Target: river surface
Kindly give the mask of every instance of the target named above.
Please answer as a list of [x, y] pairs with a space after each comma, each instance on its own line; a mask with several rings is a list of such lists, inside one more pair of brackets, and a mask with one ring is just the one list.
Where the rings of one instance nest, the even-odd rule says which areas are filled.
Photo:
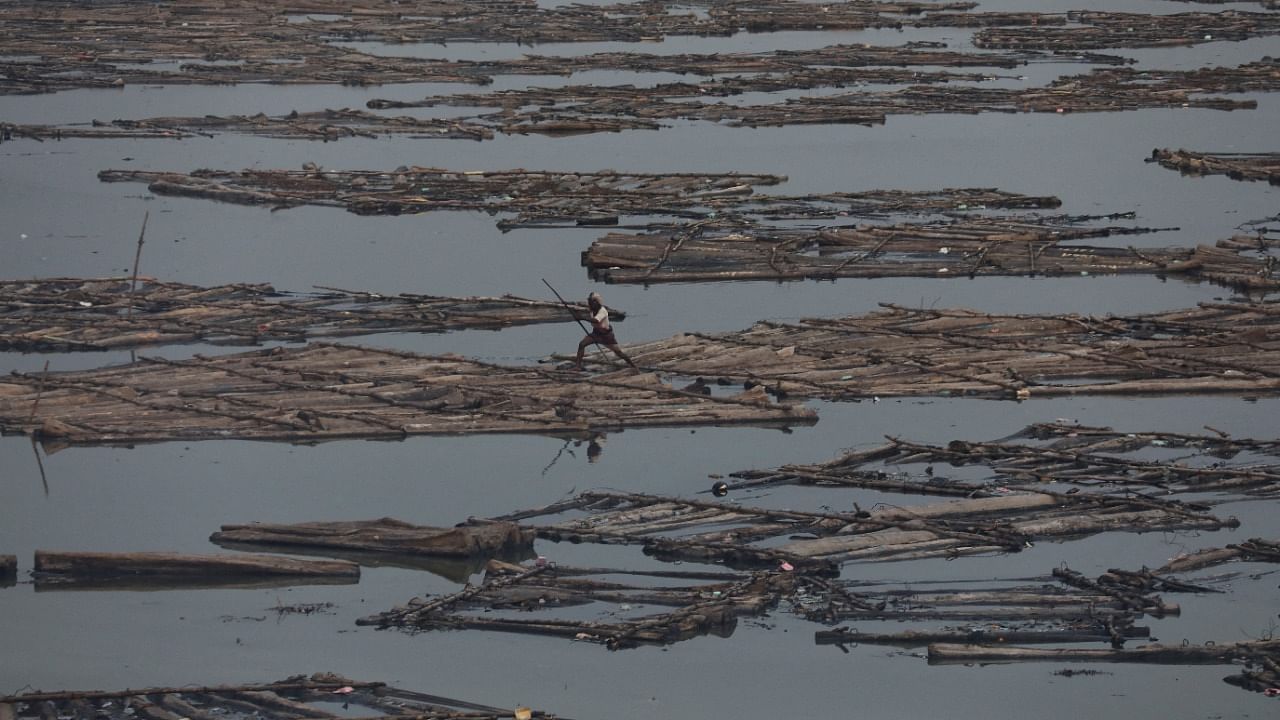
[[[1003, 438], [1030, 423], [1062, 418], [1120, 429], [1204, 432], [1205, 425], [1242, 437], [1275, 438], [1280, 404], [1275, 398], [1066, 398], [1015, 403], [946, 398], [854, 403], [811, 403], [821, 420], [791, 432], [754, 428], [629, 430], [609, 436], [596, 463], [581, 445], [535, 436], [415, 438], [404, 442], [333, 442], [315, 446], [215, 441], [39, 452], [26, 437], [0, 437], [0, 553], [19, 556], [19, 585], [0, 590], [0, 692], [256, 682], [320, 670], [498, 706], [526, 705], [575, 718], [1275, 718], [1277, 701], [1226, 685], [1227, 667], [1096, 666], [1099, 675], [1055, 676], [1065, 665], [928, 666], [919, 650], [814, 645], [815, 625], [780, 612], [741, 622], [730, 638], [704, 637], [666, 647], [610, 652], [595, 644], [477, 631], [410, 634], [355, 626], [354, 621], [423, 594], [453, 592], [464, 578], [389, 567], [366, 568], [358, 585], [226, 590], [36, 592], [26, 579], [35, 549], [213, 552], [207, 535], [228, 523], [395, 518], [438, 526], [543, 505], [593, 487], [690, 496], [731, 471], [827, 460], [893, 435], [923, 442]], [[381, 138], [322, 143], [222, 135], [190, 140], [11, 142], [0, 146], [0, 277], [23, 278], [121, 276], [130, 271], [144, 214], [149, 214], [140, 272], [160, 279], [200, 284], [262, 282], [301, 292], [320, 285], [386, 293], [547, 296], [543, 279], [575, 298], [595, 289], [628, 314], [617, 330], [623, 344], [693, 331], [740, 331], [756, 321], [864, 313], [881, 303], [1022, 313], [1128, 314], [1184, 307], [1233, 295], [1223, 287], [1147, 277], [1010, 278], [721, 283], [657, 286], [593, 286], [578, 259], [600, 229], [498, 231], [495, 216], [459, 212], [367, 218], [330, 208], [265, 209], [151, 195], [141, 183], [99, 183], [97, 171], [275, 168], [390, 169], [403, 164], [465, 170], [756, 172], [789, 176], [772, 194], [977, 187], [1060, 197], [1067, 214], [1135, 213], [1131, 224], [1178, 229], [1119, 240], [1141, 246], [1192, 246], [1232, 235], [1243, 224], [1280, 213], [1280, 188], [1217, 177], [1192, 178], [1143, 162], [1154, 147], [1223, 152], [1275, 152], [1280, 98], [1258, 93], [1256, 111], [1161, 109], [1122, 113], [891, 116], [885, 125], [740, 129], [683, 121], [663, 129], [559, 138], [504, 136], [485, 142]], [[303, 112], [469, 90], [446, 85], [143, 87], [0, 98], [0, 121], [62, 123], [161, 116]], [[1238, 531], [1106, 535], [1038, 546], [1018, 555], [846, 566], [845, 578], [915, 581], [1042, 576], [1061, 564], [1084, 573], [1159, 566], [1178, 553], [1280, 533], [1276, 502], [1221, 504], [1214, 512], [1242, 519]], [[466, 59], [607, 51], [728, 52], [933, 39], [967, 50], [967, 30], [787, 33], [652, 43], [540, 47], [462, 44], [359, 48], [369, 51]], [[1268, 636], [1280, 622], [1280, 576], [1253, 566], [1220, 596], [1173, 596], [1183, 615], [1147, 623], [1162, 642], [1228, 642]], [[572, 351], [580, 334], [574, 325], [554, 325], [489, 332], [370, 336], [349, 342], [521, 364]], [[1115, 50], [1149, 69], [1233, 65], [1280, 52], [1273, 39], [1156, 50]], [[0, 354], [0, 372], [90, 368], [130, 361], [123, 352], [64, 355]], [[573, 78], [503, 77], [491, 88], [668, 81], [671, 77], [599, 72]], [[635, 563], [634, 552], [540, 543], [537, 552], [562, 563]], [[1064, 11], [1088, 6], [1045, 2], [986, 4], [978, 10]], [[1027, 67], [1027, 83], [1088, 70], [1071, 64]], [[1163, 14], [1200, 9], [1183, 3], [1127, 2], [1123, 10]], [[272, 608], [303, 603], [333, 603], [326, 613], [289, 617]], [[172, 357], [229, 350], [196, 346], [149, 349], [140, 354]], [[761, 491], [751, 502], [786, 502]]]

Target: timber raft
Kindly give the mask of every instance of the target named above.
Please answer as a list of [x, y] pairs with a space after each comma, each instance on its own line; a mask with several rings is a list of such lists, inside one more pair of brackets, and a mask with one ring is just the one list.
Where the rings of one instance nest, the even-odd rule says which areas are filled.
[[244, 439], [308, 442], [343, 438], [400, 439], [416, 435], [475, 433], [527, 433], [570, 435], [638, 427], [745, 424], [804, 425], [816, 422], [816, 413], [803, 407], [773, 403], [759, 387], [728, 397], [715, 397], [676, 389], [652, 375], [625, 371], [591, 376], [569, 371], [492, 364], [453, 356], [431, 356], [337, 344], [313, 343], [298, 349], [277, 348], [214, 358], [199, 356], [181, 361], [147, 357], [129, 365], [86, 372], [13, 374], [0, 383], [0, 431], [25, 433], [54, 444], [113, 444], [169, 440]]
[[1016, 399], [1103, 394], [1147, 395], [1229, 393], [1252, 395], [1280, 391], [1280, 313], [1273, 302], [1202, 303], [1194, 308], [1134, 316], [1028, 315], [994, 315], [966, 309], [914, 309], [885, 303], [879, 312], [848, 317], [803, 319], [795, 323], [763, 321], [743, 332], [715, 334], [684, 333], [665, 340], [627, 345], [624, 350], [641, 366], [661, 372], [705, 378], [708, 383], [762, 385], [775, 395], [840, 400], [904, 396], [953, 396]]
[[0, 711], [12, 720], [46, 720], [51, 717], [98, 718], [102, 720], [129, 720], [133, 718], [164, 720], [183, 717], [195, 720], [219, 717], [253, 717], [268, 720], [288, 720], [294, 718], [333, 718], [332, 704], [341, 703], [366, 720], [508, 720], [512, 717], [553, 718], [551, 714], [526, 708], [503, 708], [393, 687], [381, 682], [359, 682], [328, 672], [291, 677], [271, 683], [209, 685], [187, 684], [180, 687], [151, 687], [109, 691], [31, 691], [0, 697]]
[[1076, 276], [1122, 274], [1146, 274], [1198, 279], [1247, 291], [1280, 290], [1280, 279], [1270, 252], [1278, 243], [1264, 237], [1240, 235], [1194, 248], [1143, 248], [1078, 244], [1080, 239], [1157, 232], [1157, 228], [1086, 225], [1091, 218], [958, 218], [942, 222], [803, 229], [784, 229], [748, 226], [710, 228], [696, 224], [666, 232], [639, 234], [612, 232], [594, 241], [581, 258], [593, 279], [611, 283], [646, 283], [901, 277], [956, 278], [987, 276]]
[[1280, 185], [1280, 153], [1209, 153], [1184, 150], [1154, 149], [1148, 161], [1155, 162], [1164, 167], [1178, 171], [1185, 175], [1225, 175], [1235, 180], [1264, 181], [1274, 185]]
[[[304, 342], [310, 339], [398, 332], [434, 333], [465, 329], [497, 329], [528, 324], [573, 321], [573, 317], [561, 302], [525, 299], [509, 295], [498, 297], [446, 297], [403, 293], [394, 295], [324, 288], [312, 293], [281, 292], [266, 284], [241, 284], [206, 287], [146, 278], [60, 278], [41, 280], [0, 280], [0, 351], [44, 352], [76, 350], [105, 350], [167, 344], [199, 342], [224, 345], [255, 345], [270, 341]], [[625, 320], [625, 312], [610, 307], [610, 319]], [[589, 314], [585, 303], [570, 305], [576, 313]]]

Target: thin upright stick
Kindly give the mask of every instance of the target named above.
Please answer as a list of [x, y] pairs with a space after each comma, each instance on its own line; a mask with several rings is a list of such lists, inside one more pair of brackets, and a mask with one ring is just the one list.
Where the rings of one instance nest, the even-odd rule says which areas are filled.
[[136, 284], [140, 262], [140, 258], [144, 241], [146, 227], [149, 217], [149, 210], [144, 215], [144, 219], [138, 240], [137, 245], [131, 280], [129, 305], [128, 304], [126, 317], [131, 319], [133, 307], [133, 299], [136, 289]]

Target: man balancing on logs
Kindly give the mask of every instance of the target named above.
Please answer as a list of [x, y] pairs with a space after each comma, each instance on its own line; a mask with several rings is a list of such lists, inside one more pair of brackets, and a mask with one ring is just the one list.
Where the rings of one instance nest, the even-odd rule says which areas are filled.
[[590, 321], [592, 328], [588, 334], [579, 342], [575, 362], [575, 368], [583, 371], [583, 360], [586, 348], [593, 343], [607, 348], [624, 361], [633, 369], [640, 370], [633, 361], [620, 349], [610, 323], [608, 310], [604, 307], [600, 294], [596, 292], [591, 292], [588, 298], [589, 317], [584, 318]]

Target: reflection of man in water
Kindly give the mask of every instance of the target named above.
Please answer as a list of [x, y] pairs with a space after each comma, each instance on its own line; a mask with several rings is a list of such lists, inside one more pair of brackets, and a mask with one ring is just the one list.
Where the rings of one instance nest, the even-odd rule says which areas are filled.
[[606, 440], [606, 436], [601, 433], [599, 434], [593, 434], [588, 443], [587, 452], [588, 463], [596, 463], [603, 451], [602, 447]]

